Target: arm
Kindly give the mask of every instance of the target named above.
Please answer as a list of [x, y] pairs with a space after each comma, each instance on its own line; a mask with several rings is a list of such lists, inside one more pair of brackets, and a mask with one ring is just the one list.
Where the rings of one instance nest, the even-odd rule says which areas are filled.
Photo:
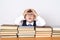
[[36, 19], [36, 25], [39, 26], [44, 26], [46, 23], [44, 19], [42, 17], [38, 16]]
[[21, 16], [17, 18], [16, 17], [15, 24], [20, 25], [22, 25], [22, 20], [24, 20], [24, 18], [25, 17]]

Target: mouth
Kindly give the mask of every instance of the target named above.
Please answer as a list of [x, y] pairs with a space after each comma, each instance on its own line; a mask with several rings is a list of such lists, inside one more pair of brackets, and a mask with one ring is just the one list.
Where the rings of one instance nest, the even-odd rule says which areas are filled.
[[31, 19], [30, 17], [29, 19]]

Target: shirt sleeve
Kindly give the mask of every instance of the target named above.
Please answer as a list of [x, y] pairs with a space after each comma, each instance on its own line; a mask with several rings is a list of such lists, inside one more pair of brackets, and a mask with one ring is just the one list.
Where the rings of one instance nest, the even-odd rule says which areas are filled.
[[15, 24], [20, 25], [22, 25], [22, 20], [23, 22], [24, 18], [25, 17], [21, 16], [17, 18], [16, 17]]
[[38, 16], [36, 19], [36, 25], [39, 26], [44, 26], [46, 23], [44, 19], [42, 17]]

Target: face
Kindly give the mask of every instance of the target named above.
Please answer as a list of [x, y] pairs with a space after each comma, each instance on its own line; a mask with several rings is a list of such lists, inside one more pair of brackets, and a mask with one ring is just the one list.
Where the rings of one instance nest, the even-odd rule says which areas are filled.
[[25, 19], [29, 22], [30, 22], [34, 21], [35, 17], [36, 16], [32, 13], [28, 13], [27, 15], [26, 13]]

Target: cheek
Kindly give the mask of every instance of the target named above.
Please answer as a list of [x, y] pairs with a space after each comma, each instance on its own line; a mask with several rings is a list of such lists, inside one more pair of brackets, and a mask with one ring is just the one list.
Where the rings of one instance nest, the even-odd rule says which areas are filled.
[[28, 20], [29, 18], [29, 16], [26, 16], [25, 19]]
[[32, 20], [34, 20], [34, 17], [32, 17]]
[[33, 16], [26, 16], [25, 19], [28, 20], [34, 20], [35, 17]]
[[32, 19], [35, 19], [34, 15], [33, 17], [32, 15]]

